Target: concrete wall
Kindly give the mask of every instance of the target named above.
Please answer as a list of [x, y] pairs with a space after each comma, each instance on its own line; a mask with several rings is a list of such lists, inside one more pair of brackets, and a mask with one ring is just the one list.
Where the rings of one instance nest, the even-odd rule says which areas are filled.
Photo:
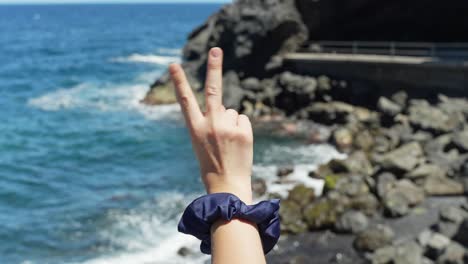
[[398, 57], [374, 55], [328, 54], [304, 54], [297, 53], [293, 54], [287, 54], [284, 59], [284, 64], [286, 69], [296, 73], [314, 75], [323, 74], [335, 78], [353, 81], [368, 82], [382, 87], [389, 86], [398, 86], [402, 89], [421, 89], [434, 90], [441, 93], [454, 94], [459, 95], [468, 96], [468, 63], [465, 62], [453, 63], [437, 61], [429, 58]]

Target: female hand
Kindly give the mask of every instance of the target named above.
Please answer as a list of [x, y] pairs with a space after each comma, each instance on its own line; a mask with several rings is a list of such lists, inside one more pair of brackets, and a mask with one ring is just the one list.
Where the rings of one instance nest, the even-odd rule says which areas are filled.
[[220, 48], [212, 48], [209, 53], [207, 67], [207, 73], [205, 86], [206, 112], [202, 113], [182, 68], [177, 64], [170, 65], [169, 69], [176, 91], [177, 98], [185, 118], [186, 124], [191, 134], [192, 144], [200, 165], [202, 180], [209, 194], [222, 192], [231, 193], [237, 196], [247, 204], [252, 204], [251, 173], [253, 158], [253, 136], [251, 124], [248, 117], [244, 115], [240, 115], [233, 109], [225, 109], [222, 103], [222, 69], [223, 53]]

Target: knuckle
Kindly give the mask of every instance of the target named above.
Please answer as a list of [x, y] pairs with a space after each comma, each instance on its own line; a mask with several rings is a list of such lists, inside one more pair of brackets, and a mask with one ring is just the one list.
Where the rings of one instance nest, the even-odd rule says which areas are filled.
[[239, 134], [238, 138], [240, 141], [241, 142], [245, 144], [249, 144], [253, 143], [253, 138], [249, 133], [243, 132]]
[[205, 87], [205, 89], [206, 95], [211, 96], [217, 96], [219, 93], [219, 89], [216, 85], [210, 84]]
[[185, 109], [189, 107], [190, 102], [190, 98], [186, 95], [183, 95], [179, 96], [180, 105], [184, 108], [185, 108]]

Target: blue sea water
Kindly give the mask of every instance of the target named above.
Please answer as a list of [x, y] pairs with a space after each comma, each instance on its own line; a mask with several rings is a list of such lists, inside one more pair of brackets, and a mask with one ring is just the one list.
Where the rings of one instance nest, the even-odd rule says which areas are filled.
[[[179, 259], [175, 253], [181, 245], [196, 247], [197, 241], [176, 233], [177, 220], [186, 203], [204, 191], [198, 176], [197, 163], [193, 156], [188, 136], [176, 105], [149, 107], [139, 104], [149, 86], [166, 68], [170, 62], [180, 61], [181, 49], [189, 32], [221, 6], [214, 4], [133, 5], [52, 5], [0, 6], [0, 263], [188, 263], [187, 259]], [[256, 143], [255, 171], [260, 178], [273, 176], [276, 163], [316, 164], [330, 149], [295, 145], [291, 142], [259, 138]], [[207, 259], [196, 255], [190, 261], [197, 262]]]

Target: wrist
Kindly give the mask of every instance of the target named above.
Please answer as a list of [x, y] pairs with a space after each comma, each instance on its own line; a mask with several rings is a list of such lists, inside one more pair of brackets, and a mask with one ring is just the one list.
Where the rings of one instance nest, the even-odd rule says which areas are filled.
[[248, 205], [251, 205], [253, 202], [253, 197], [250, 183], [248, 184], [216, 184], [208, 186], [207, 187], [207, 192], [208, 194], [219, 193], [228, 193], [232, 194], [236, 196], [243, 202]]

